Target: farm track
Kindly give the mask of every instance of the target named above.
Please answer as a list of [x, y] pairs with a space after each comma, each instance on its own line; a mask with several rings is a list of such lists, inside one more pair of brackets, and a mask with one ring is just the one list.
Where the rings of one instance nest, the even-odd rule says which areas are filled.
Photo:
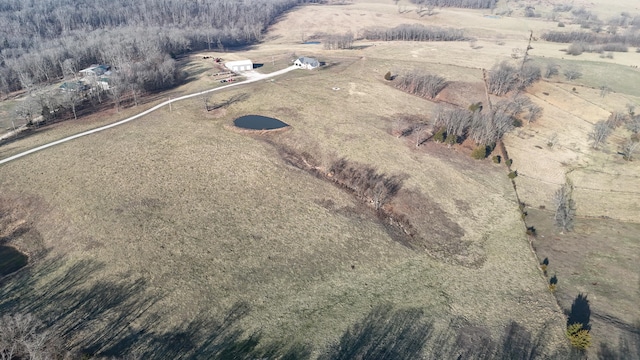
[[168, 100], [140, 113], [117, 122], [86, 131], [51, 142], [31, 149], [0, 160], [1, 165], [28, 155], [81, 137], [89, 135], [109, 129], [129, 122], [142, 117], [172, 103], [202, 95], [236, 86], [251, 83], [281, 75], [298, 68], [294, 66], [289, 66], [287, 68], [263, 75], [256, 72], [249, 72], [247, 80], [203, 91], [182, 96], [174, 99]]

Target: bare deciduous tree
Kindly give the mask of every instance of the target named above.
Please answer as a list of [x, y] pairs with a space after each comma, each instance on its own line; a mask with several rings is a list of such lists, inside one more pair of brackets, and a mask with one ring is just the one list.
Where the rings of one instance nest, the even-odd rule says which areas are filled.
[[429, 135], [430, 135], [431, 131], [430, 127], [425, 124], [416, 124], [413, 131], [415, 139], [415, 146], [418, 147], [424, 142], [425, 142]]
[[600, 88], [600, 97], [604, 98], [605, 97], [613, 90], [608, 86], [606, 85], [601, 85]]
[[69, 89], [63, 93], [62, 100], [62, 106], [68, 109], [71, 109], [75, 120], [77, 118], [77, 108], [78, 104], [82, 101], [81, 89]]
[[621, 153], [623, 154], [623, 158], [628, 161], [632, 161], [633, 159], [634, 154], [640, 149], [640, 142], [630, 139], [625, 142], [626, 143], [622, 146], [622, 150]]
[[554, 194], [552, 198], [555, 210], [554, 218], [556, 225], [564, 231], [573, 231], [576, 207], [575, 202], [572, 197], [573, 189], [573, 185], [568, 179], [567, 182], [558, 189]]
[[544, 75], [545, 78], [551, 78], [551, 77], [559, 74], [559, 65], [553, 61], [549, 61], [545, 66]]
[[563, 73], [565, 76], [567, 80], [574, 80], [579, 78], [582, 76], [582, 72], [580, 68], [576, 66], [570, 66], [565, 69]]
[[389, 189], [387, 188], [382, 180], [379, 180], [371, 190], [371, 194], [370, 196], [375, 209], [378, 210], [388, 201], [390, 196]]
[[627, 123], [627, 129], [635, 134], [636, 134], [640, 133], [640, 115], [636, 115], [631, 117]]
[[589, 135], [590, 140], [591, 139], [593, 148], [596, 149], [603, 143], [604, 143], [611, 133], [612, 131], [610, 124], [606, 121], [599, 121], [595, 123], [592, 131]]
[[435, 108], [434, 117], [434, 126], [438, 128], [444, 128], [448, 136], [454, 136], [459, 137], [463, 135], [471, 123], [472, 115], [468, 110], [455, 107], [449, 107], [439, 106]]
[[40, 113], [41, 109], [36, 98], [32, 95], [28, 95], [28, 96], [18, 103], [15, 108], [14, 111], [17, 117], [25, 120], [27, 125], [32, 125], [34, 120], [38, 115]]
[[542, 107], [539, 106], [534, 104], [532, 104], [527, 107], [527, 112], [524, 116], [528, 123], [534, 122], [542, 116], [543, 111]]
[[43, 329], [43, 324], [30, 314], [17, 314], [13, 315], [4, 315], [0, 320], [0, 359], [5, 360], [28, 359], [46, 359], [63, 358], [64, 353], [58, 343], [49, 332]]
[[490, 72], [488, 79], [488, 87], [490, 92], [499, 96], [504, 95], [515, 88], [518, 78], [517, 69], [513, 66], [506, 62], [503, 62], [494, 66]]

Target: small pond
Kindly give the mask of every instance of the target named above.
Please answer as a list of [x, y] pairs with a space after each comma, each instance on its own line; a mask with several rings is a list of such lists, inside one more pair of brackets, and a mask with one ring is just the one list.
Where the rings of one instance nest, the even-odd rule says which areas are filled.
[[302, 44], [309, 45], [318, 45], [322, 43], [319, 41], [307, 41]]
[[0, 245], [0, 277], [7, 275], [14, 272], [27, 265], [28, 260], [27, 256], [14, 248], [9, 246], [4, 246]]
[[289, 126], [289, 125], [277, 119], [258, 115], [245, 115], [234, 120], [234, 125], [240, 128], [254, 130], [271, 130], [283, 128]]

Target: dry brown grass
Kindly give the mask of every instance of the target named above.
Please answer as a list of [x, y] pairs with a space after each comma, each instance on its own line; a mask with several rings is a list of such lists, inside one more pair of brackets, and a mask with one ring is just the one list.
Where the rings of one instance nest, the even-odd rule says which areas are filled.
[[[240, 300], [252, 310], [232, 326], [243, 331], [262, 331], [265, 340], [313, 343], [315, 356], [378, 303], [390, 303], [397, 307], [419, 307], [433, 318], [461, 317], [498, 335], [509, 320], [516, 320], [534, 330], [543, 329], [562, 344], [564, 320], [537, 267], [529, 246], [511, 185], [502, 166], [476, 161], [445, 147], [429, 145], [416, 148], [388, 134], [389, 120], [395, 114], [431, 114], [434, 104], [389, 87], [382, 78], [386, 72], [423, 66], [458, 84], [471, 83], [474, 91], [481, 80], [479, 68], [509, 58], [511, 48], [524, 43], [528, 22], [508, 18], [497, 28], [478, 11], [443, 10], [433, 19], [398, 15], [392, 3], [359, 1], [349, 6], [310, 6], [297, 9], [271, 28], [265, 43], [247, 51], [222, 55], [226, 59], [247, 57], [264, 64], [264, 72], [287, 66], [292, 52], [318, 57], [332, 66], [314, 72], [301, 71], [212, 95], [212, 103], [245, 92], [250, 96], [215, 113], [204, 111], [201, 98], [188, 100], [121, 127], [70, 142], [2, 166], [0, 174], [3, 201], [10, 207], [47, 210], [30, 219], [48, 253], [46, 260], [61, 257], [61, 265], [35, 281], [32, 287], [9, 295], [15, 297], [37, 293], [74, 266], [88, 262], [100, 267], [74, 289], [89, 289], [101, 282], [127, 283], [142, 278], [146, 286], [132, 298], [157, 297], [145, 313], [134, 319], [122, 336], [144, 329], [161, 333], [206, 316], [219, 319]], [[621, 179], [617, 188], [630, 189], [637, 173], [637, 162], [621, 164], [610, 160], [616, 155], [613, 145], [605, 152], [592, 151], [585, 140], [591, 124], [607, 114], [609, 104], [624, 103], [617, 93], [599, 101], [591, 89], [581, 88], [578, 95], [571, 92], [572, 85], [541, 83], [529, 92], [534, 101], [546, 109], [540, 122], [520, 129], [505, 141], [520, 175], [516, 180], [522, 200], [535, 206], [544, 204], [571, 167], [580, 215], [603, 215], [632, 221], [638, 203], [631, 193], [609, 202], [614, 193], [598, 198], [612, 178]], [[227, 130], [233, 119], [248, 112], [276, 117], [293, 127], [273, 137], [370, 165], [390, 174], [406, 174], [405, 189], [416, 194], [413, 206], [426, 215], [414, 222], [426, 235], [451, 221], [465, 231], [458, 244], [439, 239], [444, 255], [435, 257], [396, 243], [377, 219], [358, 209], [361, 205], [342, 189], [284, 163], [273, 146], [257, 138]], [[358, 50], [326, 51], [317, 46], [299, 44], [301, 35], [289, 29], [305, 29], [305, 33], [356, 29], [372, 24], [389, 26], [410, 21], [450, 25], [461, 19], [485, 31], [478, 50], [472, 50], [467, 43], [376, 43]], [[127, 109], [116, 115], [60, 124], [38, 135], [0, 147], [2, 157], [123, 116], [141, 109]], [[200, 53], [192, 58], [191, 69], [200, 73], [199, 78], [173, 91], [174, 96], [216, 84]], [[91, 327], [68, 335], [72, 343], [82, 347], [101, 323], [95, 321]], [[555, 131], [561, 140], [556, 148], [548, 149], [544, 139]], [[504, 31], [506, 45], [495, 45], [494, 35]], [[577, 286], [558, 290], [563, 297], [581, 288]], [[28, 204], [18, 204], [16, 199], [25, 197], [37, 199]], [[616, 270], [625, 275], [633, 270], [631, 265]], [[157, 313], [163, 322], [149, 326]], [[459, 266], [477, 260], [477, 267]], [[607, 311], [597, 300], [593, 307]], [[45, 265], [33, 264], [35, 273]], [[613, 281], [608, 287], [625, 287]], [[549, 26], [537, 19], [536, 26]], [[626, 299], [622, 305], [633, 311]]]

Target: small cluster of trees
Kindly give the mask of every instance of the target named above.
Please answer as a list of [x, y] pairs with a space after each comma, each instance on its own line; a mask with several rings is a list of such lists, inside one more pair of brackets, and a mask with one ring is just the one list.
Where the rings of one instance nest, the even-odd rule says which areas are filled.
[[581, 68], [575, 65], [571, 65], [567, 67], [566, 67], [563, 72], [564, 75], [567, 80], [574, 80], [579, 78], [582, 77], [582, 72]]
[[[623, 34], [597, 34], [592, 32], [582, 31], [571, 31], [567, 32], [559, 31], [551, 31], [541, 35], [542, 39], [547, 41], [561, 43], [574, 43], [597, 44], [619, 44], [636, 47], [640, 45], [640, 33], [634, 32], [630, 32]], [[620, 48], [620, 45], [615, 45], [616, 48]], [[611, 52], [615, 50], [607, 50]]]
[[638, 116], [616, 111], [617, 112], [612, 112], [608, 119], [599, 121], [595, 123], [593, 128], [589, 135], [593, 148], [598, 149], [603, 144], [616, 128], [624, 124], [627, 124], [627, 128], [633, 132], [636, 123], [639, 122]]
[[412, 94], [431, 99], [434, 99], [440, 91], [441, 91], [446, 87], [447, 83], [446, 79], [442, 76], [426, 73], [421, 70], [415, 69], [399, 76], [395, 80], [395, 85], [397, 88]]
[[329, 50], [344, 49], [348, 49], [352, 48], [354, 40], [354, 36], [352, 32], [348, 32], [344, 34], [330, 34], [325, 37], [323, 43], [324, 48]]
[[531, 85], [541, 78], [541, 68], [535, 64], [529, 63], [525, 63], [519, 68], [516, 67], [505, 61], [494, 66], [489, 73], [487, 84], [489, 92], [496, 95], [501, 96], [506, 94], [514, 90], [521, 90]]
[[387, 28], [377, 27], [365, 29], [363, 33], [363, 38], [367, 40], [390, 41], [463, 41], [467, 40], [462, 29], [458, 29], [437, 27], [433, 26], [426, 26], [418, 24], [402, 24], [393, 28]]
[[383, 173], [379, 173], [376, 169], [370, 166], [353, 162], [344, 158], [340, 158], [332, 163], [329, 169], [329, 176], [335, 182], [351, 191], [359, 197], [367, 200], [373, 205], [376, 210], [380, 209], [396, 195], [402, 186], [402, 178], [399, 176], [391, 176]]
[[542, 115], [542, 108], [534, 104], [526, 96], [518, 96], [498, 102], [490, 109], [485, 109], [480, 106], [473, 106], [468, 109], [439, 105], [434, 111], [434, 126], [440, 130], [434, 136], [434, 140], [446, 142], [450, 144], [458, 143], [469, 137], [481, 147], [492, 146], [501, 139], [508, 132], [521, 123], [520, 117], [530, 122], [537, 120]]
[[613, 112], [607, 120], [602, 120], [595, 123], [592, 130], [589, 134], [589, 138], [594, 149], [598, 149], [601, 145], [605, 143], [608, 138], [613, 132], [617, 128], [625, 124], [627, 129], [632, 132], [632, 136], [623, 143], [620, 150], [620, 153], [625, 160], [629, 161], [633, 160], [634, 155], [640, 148], [640, 138], [637, 136], [640, 131], [640, 115], [636, 115], [633, 110], [634, 106], [630, 105], [627, 113], [623, 112]]
[[443, 7], [470, 8], [477, 9], [492, 9], [496, 7], [497, 0], [411, 0], [412, 3], [417, 4], [422, 4], [426, 6]]
[[572, 55], [576, 56], [581, 54], [584, 52], [596, 53], [613, 52], [628, 52], [628, 46], [623, 43], [594, 44], [590, 44], [585, 42], [574, 42], [567, 48], [566, 53]]

